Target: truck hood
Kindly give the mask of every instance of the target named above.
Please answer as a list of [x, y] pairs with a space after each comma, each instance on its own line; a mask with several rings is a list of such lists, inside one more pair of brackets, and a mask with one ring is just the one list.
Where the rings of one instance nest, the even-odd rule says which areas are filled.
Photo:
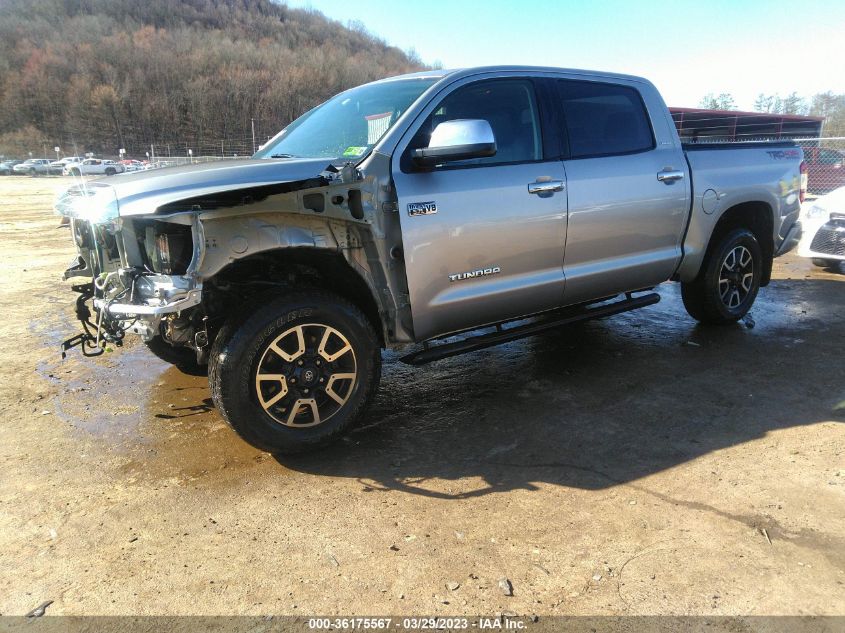
[[109, 178], [76, 184], [58, 194], [55, 204], [56, 211], [62, 215], [97, 222], [105, 222], [119, 217], [154, 214], [166, 206], [171, 207], [181, 202], [204, 198], [225, 192], [230, 193], [244, 190], [244, 196], [251, 190], [265, 191], [279, 185], [288, 185], [288, 190], [295, 189], [297, 184], [307, 185], [320, 177], [332, 166], [328, 158], [314, 159], [255, 159], [229, 160], [136, 172], [113, 176]]

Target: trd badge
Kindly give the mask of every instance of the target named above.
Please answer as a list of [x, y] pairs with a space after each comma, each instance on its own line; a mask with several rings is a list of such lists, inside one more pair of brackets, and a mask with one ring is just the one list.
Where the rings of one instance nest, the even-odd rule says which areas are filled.
[[409, 216], [415, 216], [437, 214], [437, 207], [435, 201], [428, 201], [426, 202], [416, 202], [408, 203], [407, 207]]

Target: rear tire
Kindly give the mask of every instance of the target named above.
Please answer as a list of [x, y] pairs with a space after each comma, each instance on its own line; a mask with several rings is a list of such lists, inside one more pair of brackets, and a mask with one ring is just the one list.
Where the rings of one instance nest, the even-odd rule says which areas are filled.
[[209, 379], [213, 401], [223, 417], [244, 440], [256, 447], [274, 454], [299, 453], [325, 446], [353, 427], [378, 386], [381, 370], [380, 345], [370, 322], [356, 306], [333, 294], [318, 290], [308, 290], [269, 300], [241, 322], [228, 322], [216, 337], [209, 357]]
[[116, 174], [116, 170], [113, 168], [106, 168], [105, 173], [106, 176], [112, 176]]
[[744, 317], [753, 304], [759, 290], [763, 267], [762, 251], [753, 233], [746, 229], [738, 228], [716, 237], [708, 250], [699, 275], [694, 281], [682, 283], [682, 298], [685, 307], [690, 316], [703, 323], [722, 325], [733, 323]]

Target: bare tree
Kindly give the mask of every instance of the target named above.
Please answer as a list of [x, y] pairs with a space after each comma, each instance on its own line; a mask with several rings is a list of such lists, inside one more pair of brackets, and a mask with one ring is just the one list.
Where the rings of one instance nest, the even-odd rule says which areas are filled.
[[717, 95], [713, 93], [708, 93], [699, 101], [699, 107], [703, 109], [722, 110], [731, 110], [736, 108], [735, 102], [733, 96], [728, 93], [721, 93]]

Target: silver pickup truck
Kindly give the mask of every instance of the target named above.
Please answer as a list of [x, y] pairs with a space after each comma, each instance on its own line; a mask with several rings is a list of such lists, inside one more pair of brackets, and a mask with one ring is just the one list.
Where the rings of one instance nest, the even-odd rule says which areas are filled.
[[297, 452], [323, 445], [350, 428], [361, 415], [380, 382], [381, 348], [406, 348], [405, 362], [418, 365], [582, 320], [611, 315], [658, 302], [654, 287], [668, 280], [681, 282], [684, 305], [695, 320], [724, 325], [741, 320], [770, 278], [772, 258], [790, 250], [800, 238], [799, 208], [803, 195], [802, 150], [788, 143], [704, 144], [682, 145], [664, 102], [652, 84], [637, 77], [554, 68], [488, 67], [453, 71], [432, 71], [391, 78], [348, 90], [303, 115], [270, 140], [253, 158], [166, 169], [76, 185], [57, 197], [57, 212], [69, 217], [79, 255], [64, 275], [85, 280], [74, 286], [83, 333], [64, 343], [93, 356], [131, 331], [150, 341], [191, 349], [208, 368], [212, 397], [222, 416], [251, 444], [271, 452]]

